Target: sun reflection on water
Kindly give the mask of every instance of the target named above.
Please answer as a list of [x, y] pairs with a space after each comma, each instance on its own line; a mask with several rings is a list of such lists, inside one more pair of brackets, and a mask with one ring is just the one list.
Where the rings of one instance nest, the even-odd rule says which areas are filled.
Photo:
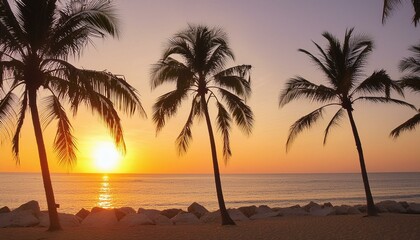
[[103, 174], [102, 179], [100, 186], [98, 200], [98, 206], [104, 208], [110, 208], [113, 206], [112, 201], [113, 200], [112, 197], [110, 185], [109, 181], [109, 177], [108, 175], [104, 175]]

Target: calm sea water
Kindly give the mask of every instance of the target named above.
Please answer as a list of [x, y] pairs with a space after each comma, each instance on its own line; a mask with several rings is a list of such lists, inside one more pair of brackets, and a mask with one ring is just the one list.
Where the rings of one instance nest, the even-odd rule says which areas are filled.
[[[60, 205], [59, 211], [69, 213], [75, 213], [82, 208], [90, 209], [95, 206], [108, 207], [118, 207], [129, 206], [136, 209], [140, 207], [157, 209], [180, 208], [185, 209], [194, 201], [198, 202], [210, 210], [217, 210], [217, 203], [213, 175], [156, 175], [134, 174], [53, 174], [52, 177], [56, 200]], [[299, 204], [306, 204], [311, 200], [319, 203], [330, 202], [335, 205], [342, 204], [348, 204], [352, 205], [365, 203], [363, 185], [360, 174], [277, 174], [255, 175], [245, 174], [247, 175], [223, 175], [222, 180], [225, 199], [228, 208], [238, 207], [248, 205], [268, 205], [272, 207], [284, 207]], [[36, 200], [40, 203], [41, 209], [46, 209], [46, 202], [40, 173], [0, 173], [0, 206], [9, 206], [9, 208], [16, 208], [21, 204], [31, 200]], [[373, 173], [369, 175], [374, 201], [391, 200], [413, 202], [420, 202], [420, 173]]]

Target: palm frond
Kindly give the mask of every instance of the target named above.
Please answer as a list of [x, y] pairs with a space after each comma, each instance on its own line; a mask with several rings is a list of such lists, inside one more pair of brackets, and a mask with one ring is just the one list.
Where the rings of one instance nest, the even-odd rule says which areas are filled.
[[384, 24], [386, 19], [386, 18], [390, 16], [392, 11], [400, 4], [402, 3], [402, 0], [384, 0], [383, 8], [382, 19], [382, 24]]
[[391, 131], [390, 136], [394, 138], [398, 138], [401, 133], [405, 131], [410, 131], [415, 129], [418, 124], [420, 124], [420, 113], [417, 113], [417, 114]]
[[420, 76], [407, 76], [400, 80], [399, 83], [402, 88], [406, 88], [411, 89], [411, 90], [416, 92], [420, 92]]
[[227, 61], [231, 59], [234, 60], [234, 55], [231, 49], [229, 48], [228, 43], [226, 38], [222, 35], [212, 40], [213, 45], [212, 49], [212, 53], [211, 53], [209, 58], [207, 61], [207, 67], [206, 72], [210, 73], [213, 72], [220, 70], [218, 69], [223, 69]]
[[75, 165], [76, 161], [76, 155], [75, 151], [77, 150], [76, 141], [72, 133], [72, 126], [66, 114], [64, 109], [59, 100], [56, 96], [50, 95], [44, 99], [45, 108], [43, 116], [43, 120], [47, 125], [54, 120], [58, 120], [57, 130], [56, 135], [54, 141], [54, 149], [57, 153], [59, 158], [58, 160], [59, 164], [68, 166], [70, 168]]
[[399, 86], [397, 82], [393, 81], [385, 71], [386, 70], [381, 70], [379, 71], [375, 71], [372, 75], [367, 78], [361, 83], [360, 83], [358, 87], [356, 87], [351, 95], [353, 95], [353, 93], [368, 93], [372, 94], [379, 93], [384, 93], [385, 97], [390, 97], [390, 93], [391, 89], [396, 91], [399, 94], [403, 96], [403, 91], [401, 87]]
[[307, 98], [312, 101], [323, 103], [334, 100], [337, 96], [335, 90], [330, 88], [323, 85], [317, 85], [299, 76], [294, 78], [289, 79], [286, 84], [286, 88], [280, 93], [279, 102], [279, 106], [282, 107], [291, 101], [299, 99], [303, 97]]
[[159, 132], [163, 127], [165, 125], [166, 119], [171, 117], [176, 114], [177, 111], [181, 103], [181, 101], [187, 97], [187, 91], [178, 90], [174, 90], [174, 91], [169, 92], [159, 97], [156, 102], [153, 106], [153, 121], [156, 125], [156, 132]]
[[218, 113], [217, 118], [217, 123], [218, 129], [221, 133], [223, 138], [223, 155], [226, 163], [227, 159], [232, 155], [230, 147], [230, 138], [229, 133], [231, 129], [231, 124], [232, 120], [229, 113], [225, 108], [220, 102], [217, 102]]
[[214, 75], [214, 81], [219, 85], [233, 91], [233, 92], [242, 97], [247, 98], [251, 95], [251, 89], [250, 85], [251, 80], [250, 75], [251, 65], [239, 65], [241, 66], [236, 66], [222, 71]]
[[329, 135], [330, 129], [331, 128], [339, 125], [339, 122], [342, 118], [345, 112], [343, 108], [340, 108], [333, 117], [330, 121], [325, 130], [324, 138], [323, 142], [324, 146], [326, 144], [328, 135]]
[[83, 101], [93, 113], [97, 113], [102, 121], [104, 122], [114, 140], [115, 144], [120, 151], [121, 151], [124, 155], [126, 151], [126, 147], [123, 135], [123, 131], [121, 123], [121, 120], [116, 111], [113, 104], [107, 97], [102, 95], [95, 92], [85, 92], [86, 96], [82, 97]]
[[362, 100], [374, 103], [390, 103], [408, 107], [412, 109], [416, 110], [415, 106], [411, 104], [401, 100], [385, 97], [359, 97], [355, 99], [351, 102], [353, 103], [359, 100]]
[[167, 59], [158, 62], [158, 63], [153, 65], [151, 72], [151, 88], [154, 89], [159, 86], [167, 82], [176, 82], [179, 88], [187, 88], [191, 86], [194, 82], [194, 73], [186, 66], [181, 62], [177, 60], [170, 57], [165, 58]]
[[221, 95], [222, 95], [222, 99], [227, 103], [228, 108], [232, 115], [236, 123], [240, 128], [242, 130], [247, 134], [251, 133], [254, 121], [254, 116], [252, 111], [250, 107], [244, 103], [244, 101], [240, 98], [234, 94], [226, 90], [222, 89], [218, 89]]
[[8, 136], [12, 136], [14, 124], [17, 114], [14, 109], [18, 101], [17, 97], [13, 92], [9, 91], [8, 93], [3, 96], [2, 97], [0, 93], [0, 131], [5, 133]]
[[28, 96], [26, 92], [27, 91], [25, 91], [22, 99], [19, 104], [20, 106], [20, 110], [18, 114], [18, 118], [15, 133], [14, 131], [14, 136], [12, 140], [12, 150], [17, 164], [21, 163], [20, 162], [19, 155], [19, 149], [20, 151], [19, 145], [20, 135], [21, 129], [23, 125], [26, 113], [26, 111], [28, 104]]
[[[337, 81], [336, 74], [331, 67], [330, 64], [333, 64], [333, 61], [331, 59], [327, 58], [324, 52], [323, 51], [321, 52], [323, 55], [324, 59], [320, 59], [318, 58], [308, 51], [303, 49], [299, 49], [297, 50], [303, 53], [304, 53], [309, 56], [312, 61], [320, 68], [330, 81], [330, 83], [334, 86], [338, 85], [337, 84]], [[320, 49], [319, 45], [314, 42], [318, 49]]]
[[291, 145], [299, 133], [303, 131], [304, 129], [308, 129], [320, 118], [322, 118], [324, 108], [328, 106], [329, 105], [325, 105], [300, 118], [290, 127], [289, 132], [288, 138], [286, 144], [286, 153], [289, 150]]
[[178, 146], [178, 150], [179, 154], [182, 154], [186, 152], [192, 139], [192, 134], [191, 129], [193, 122], [194, 118], [197, 114], [197, 104], [200, 104], [200, 101], [197, 101], [197, 98], [193, 98], [190, 112], [186, 122], [184, 126], [176, 140], [176, 145]]
[[400, 71], [407, 71], [412, 74], [419, 73], [420, 73], [420, 44], [412, 46], [411, 46], [409, 50], [412, 52], [413, 52], [414, 56], [406, 58], [405, 58], [401, 61], [399, 65]]
[[11, 6], [7, 0], [1, 0], [0, 5], [0, 43], [3, 51], [8, 53], [12, 53], [16, 51], [23, 53], [23, 48], [26, 43], [22, 42], [24, 34], [22, 29], [12, 10]]

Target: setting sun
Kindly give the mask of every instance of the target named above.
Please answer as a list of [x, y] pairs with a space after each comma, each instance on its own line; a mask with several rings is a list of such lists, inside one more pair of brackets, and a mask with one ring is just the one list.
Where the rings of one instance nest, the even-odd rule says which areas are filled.
[[118, 166], [121, 159], [121, 155], [120, 153], [112, 142], [99, 142], [94, 146], [93, 150], [92, 155], [94, 162], [94, 166], [97, 171], [106, 172], [111, 172], [115, 171]]

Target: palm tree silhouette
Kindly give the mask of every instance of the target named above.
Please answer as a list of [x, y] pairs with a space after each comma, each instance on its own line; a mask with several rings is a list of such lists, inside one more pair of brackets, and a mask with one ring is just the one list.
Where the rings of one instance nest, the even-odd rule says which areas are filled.
[[[343, 44], [336, 38], [326, 31], [322, 35], [328, 42], [328, 46], [324, 51], [321, 46], [314, 42], [320, 53], [319, 58], [304, 49], [299, 49], [299, 51], [307, 55], [323, 72], [326, 75], [329, 86], [315, 84], [300, 76], [287, 80], [286, 87], [280, 94], [279, 103], [280, 107], [294, 100], [302, 98], [307, 98], [314, 102], [325, 104], [296, 121], [290, 128], [289, 134], [286, 145], [286, 150], [288, 150], [291, 144], [298, 134], [305, 129], [309, 128], [320, 118], [322, 118], [325, 108], [338, 105], [339, 109], [335, 114], [328, 124], [324, 136], [324, 144], [326, 143], [328, 135], [332, 127], [336, 126], [346, 113], [349, 118], [357, 149], [359, 157], [367, 202], [367, 212], [368, 216], [373, 216], [377, 214], [371, 192], [360, 138], [353, 115], [353, 104], [358, 101], [362, 100], [377, 103], [386, 103], [390, 102], [403, 105], [412, 106], [402, 101], [390, 98], [390, 90], [393, 89], [402, 94], [400, 87], [393, 81], [389, 77], [384, 70], [376, 71], [370, 76], [362, 81], [358, 81], [362, 74], [362, 69], [365, 65], [368, 54], [372, 51], [373, 43], [368, 37], [360, 36], [353, 36], [353, 28], [346, 31]], [[359, 96], [365, 93], [371, 94], [380, 93], [385, 93], [386, 97], [378, 96]]]
[[[389, 17], [391, 13], [398, 5], [402, 4], [402, 0], [384, 0], [383, 8], [382, 23], [384, 24], [387, 17]], [[411, 2], [413, 6], [414, 13], [413, 20], [414, 25], [416, 26], [420, 19], [420, 0], [411, 0]]]
[[[415, 92], [420, 93], [420, 44], [411, 47], [410, 50], [414, 53], [414, 57], [404, 58], [400, 63], [400, 69], [402, 72], [406, 71], [409, 75], [405, 77], [399, 82], [402, 88], [407, 88]], [[400, 125], [393, 130], [390, 135], [396, 139], [402, 132], [410, 130], [414, 130], [416, 126], [420, 123], [420, 108], [416, 114], [405, 122]]]
[[216, 28], [211, 29], [205, 26], [199, 26], [189, 25], [186, 29], [174, 35], [164, 52], [161, 59], [153, 67], [151, 74], [151, 85], [153, 89], [165, 83], [176, 82], [176, 89], [159, 97], [153, 107], [153, 120], [156, 125], [157, 133], [164, 127], [166, 120], [175, 115], [181, 103], [191, 97], [191, 109], [187, 120], [176, 141], [180, 154], [186, 152], [192, 137], [191, 127], [195, 118], [205, 117], [209, 135], [213, 162], [214, 174], [217, 196], [222, 219], [222, 225], [231, 225], [235, 224], [227, 212], [224, 201], [220, 177], [215, 141], [210, 117], [208, 104], [214, 100], [217, 111], [216, 124], [223, 137], [223, 153], [226, 162], [231, 153], [229, 133], [231, 129], [232, 117], [235, 121], [246, 134], [250, 134], [253, 123], [253, 114], [250, 107], [246, 105], [245, 99], [251, 95], [250, 80], [250, 65], [241, 65], [225, 69], [226, 62], [230, 59], [234, 60], [234, 55], [228, 44], [226, 35], [223, 30]]
[[[45, 127], [54, 120], [58, 121], [56, 136], [54, 140], [54, 149], [57, 153], [59, 163], [70, 167], [76, 163], [76, 143], [72, 131], [72, 126], [62, 104], [68, 103], [73, 115], [77, 114], [81, 105], [91, 109], [94, 113], [99, 115], [109, 129], [118, 148], [124, 153], [125, 146], [121, 124], [116, 108], [132, 115], [137, 109], [142, 115], [144, 111], [139, 100], [137, 91], [122, 78], [108, 72], [79, 69], [67, 61], [69, 56], [79, 57], [81, 52], [94, 37], [103, 38], [108, 35], [117, 36], [118, 32], [116, 19], [113, 6], [107, 1], [98, 0], [81, 3], [77, 1], [71, 1], [66, 4], [55, 0], [36, 1], [26, 0], [14, 1], [15, 6], [11, 6], [8, 0], [0, 0], [0, 129], [9, 133], [12, 138], [12, 149], [17, 162], [19, 163], [19, 143], [21, 129], [25, 119], [26, 110], [30, 110], [37, 144], [50, 221], [49, 231], [61, 230], [51, 181], [38, 106], [43, 106], [45, 110], [41, 116]], [[39, 101], [39, 95], [48, 95]]]

